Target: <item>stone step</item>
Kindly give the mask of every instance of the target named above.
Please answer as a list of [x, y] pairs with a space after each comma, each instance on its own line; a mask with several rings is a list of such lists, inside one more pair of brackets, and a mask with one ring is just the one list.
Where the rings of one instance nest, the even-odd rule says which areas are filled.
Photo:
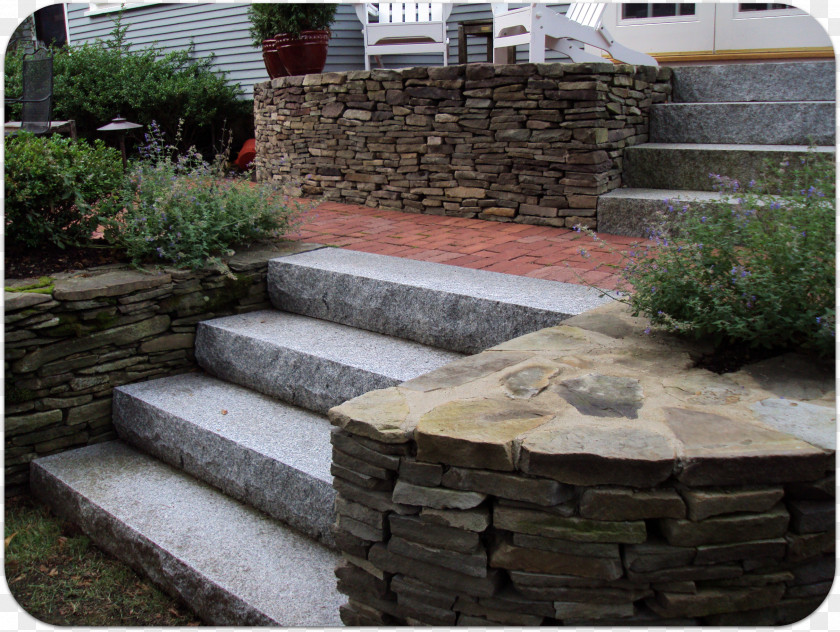
[[220, 378], [319, 413], [324, 413], [332, 407], [372, 390], [390, 387], [438, 368], [463, 356], [455, 353], [318, 319], [271, 310], [266, 310], [201, 322], [197, 329], [195, 348], [197, 361], [208, 372]]
[[118, 441], [97, 444], [39, 459], [32, 463], [32, 492], [62, 517], [78, 525], [100, 547], [149, 577], [157, 585], [186, 602], [208, 625], [261, 626], [270, 625], [320, 627], [340, 625], [338, 611], [344, 600], [337, 592], [333, 569], [338, 561], [338, 554], [282, 525], [257, 510], [232, 499], [204, 483]]
[[833, 145], [835, 137], [835, 102], [790, 102], [677, 103], [657, 104], [651, 106], [650, 141], [658, 143], [731, 143], [736, 144]]
[[566, 318], [599, 306], [610, 299], [600, 297], [596, 290], [584, 286], [375, 254], [331, 248], [270, 260], [268, 276], [269, 295], [275, 307], [284, 311], [302, 314], [465, 353], [474, 353], [526, 333], [557, 324]]
[[786, 62], [775, 63], [674, 66], [672, 101], [678, 102], [787, 101], [835, 101], [835, 61]]
[[[710, 191], [714, 190], [715, 180], [709, 176], [713, 173], [729, 177], [745, 183], [760, 176], [765, 171], [768, 163], [779, 165], [786, 161], [796, 162], [810, 151], [806, 145], [756, 145], [722, 144], [652, 143], [646, 143], [625, 149], [623, 185], [632, 188], [668, 189]], [[821, 153], [834, 153], [834, 147], [819, 146], [812, 150]]]
[[665, 211], [669, 203], [678, 209], [687, 204], [694, 208], [701, 208], [721, 199], [721, 194], [717, 192], [630, 188], [623, 188], [614, 190], [599, 197], [597, 212], [599, 233], [603, 233], [636, 237], [648, 237], [647, 229], [656, 219], [658, 214]]
[[220, 489], [228, 495], [255, 507], [329, 546], [334, 546], [331, 529], [335, 496], [330, 471], [331, 454], [329, 421], [325, 417], [288, 405], [256, 392], [200, 374], [187, 374], [118, 387], [113, 393], [114, 422], [119, 437], [128, 443]]

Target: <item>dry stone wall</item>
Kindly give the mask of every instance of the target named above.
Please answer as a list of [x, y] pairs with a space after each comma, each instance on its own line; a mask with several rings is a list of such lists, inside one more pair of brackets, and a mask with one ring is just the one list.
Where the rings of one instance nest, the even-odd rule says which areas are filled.
[[671, 69], [607, 64], [552, 64], [491, 65], [486, 64], [395, 70], [356, 71], [281, 78], [255, 86], [256, 156], [257, 177], [261, 180], [291, 176], [302, 181], [304, 194], [342, 202], [414, 212], [566, 227], [582, 224], [595, 228], [597, 196], [620, 186], [623, 148], [648, 140], [648, 106], [668, 100]]
[[564, 325], [523, 336], [393, 388], [368, 393], [331, 410], [334, 484], [338, 492], [335, 534], [344, 559], [336, 571], [339, 590], [349, 597], [340, 614], [347, 625], [429, 624], [434, 625], [780, 625], [794, 622], [813, 612], [828, 593], [834, 576], [834, 443], [835, 419], [833, 375], [794, 355], [766, 361], [722, 377], [693, 367], [689, 354], [699, 351], [675, 340], [642, 335], [644, 324], [610, 305], [569, 320]]
[[[209, 318], [270, 307], [265, 280], [268, 259], [283, 253], [276, 250], [254, 250], [235, 256], [230, 263], [235, 279], [214, 270], [192, 271], [168, 269], [146, 272], [112, 266], [55, 276], [54, 285], [45, 293], [5, 291], [5, 493], [17, 494], [27, 489], [30, 460], [60, 451], [115, 438], [111, 417], [112, 390], [115, 386], [185, 372], [195, 368], [193, 346], [196, 323]], [[7, 281], [7, 286], [25, 286], [28, 281]]]

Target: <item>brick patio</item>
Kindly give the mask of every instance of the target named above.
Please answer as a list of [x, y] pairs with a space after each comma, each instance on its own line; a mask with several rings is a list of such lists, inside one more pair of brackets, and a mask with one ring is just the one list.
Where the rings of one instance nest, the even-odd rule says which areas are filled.
[[[331, 202], [324, 202], [304, 214], [300, 229], [290, 238], [354, 250], [572, 283], [590, 283], [606, 289], [615, 289], [619, 276], [612, 264], [619, 264], [620, 256], [608, 249], [624, 250], [643, 241], [638, 238], [602, 234], [598, 236], [608, 245], [597, 244], [591, 237], [568, 229], [462, 218], [417, 214]], [[581, 249], [585, 249], [589, 257], [582, 256]]]

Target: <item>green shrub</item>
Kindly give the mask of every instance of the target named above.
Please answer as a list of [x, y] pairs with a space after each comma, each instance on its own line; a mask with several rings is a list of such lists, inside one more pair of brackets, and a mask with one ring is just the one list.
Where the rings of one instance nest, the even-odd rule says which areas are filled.
[[629, 253], [623, 275], [631, 292], [626, 298], [634, 313], [648, 316], [652, 324], [714, 342], [719, 349], [732, 344], [775, 349], [812, 349], [824, 354], [834, 354], [835, 310], [835, 184], [833, 157], [814, 152], [793, 167], [786, 165], [760, 184], [751, 181], [745, 188], [739, 182], [715, 176], [723, 193], [721, 200], [698, 208], [668, 206], [661, 221], [652, 232], [655, 244]]
[[296, 216], [303, 206], [291, 199], [276, 185], [269, 183], [253, 184], [249, 180], [221, 178], [221, 169], [208, 164], [193, 149], [182, 155], [173, 155], [173, 147], [164, 143], [159, 129], [152, 123], [148, 145], [141, 150], [143, 156], [130, 173], [121, 192], [108, 201], [109, 211], [103, 219], [106, 226], [105, 235], [108, 240], [124, 248], [134, 263], [153, 262], [184, 268], [199, 268], [209, 264], [227, 270], [220, 258], [232, 254], [232, 247], [285, 234], [293, 227]]
[[[118, 19], [110, 40], [69, 46], [54, 50], [54, 79], [53, 120], [75, 120], [80, 135], [92, 138], [104, 136], [96, 130], [120, 114], [131, 121], [147, 126], [154, 120], [169, 134], [174, 134], [181, 118], [184, 122], [184, 147], [198, 143], [209, 149], [213, 135], [225, 122], [252, 116], [253, 102], [239, 100], [240, 88], [226, 84], [225, 74], [213, 69], [213, 56], [194, 59], [190, 50], [165, 53], [156, 47], [133, 50], [125, 40], [127, 27], [123, 27]], [[16, 95], [21, 92], [21, 54], [10, 54], [5, 59], [6, 93]], [[7, 120], [20, 117], [20, 105], [7, 108]]]
[[24, 132], [7, 138], [5, 148], [5, 225], [7, 242], [10, 246], [35, 248], [50, 244], [62, 247], [81, 244], [86, 241], [97, 226], [97, 213], [92, 210], [92, 205], [119, 188], [123, 177], [120, 153], [97, 140], [91, 145], [82, 140], [74, 141], [62, 136], [38, 137]]
[[287, 33], [293, 37], [299, 37], [301, 30], [325, 30], [334, 22], [338, 4], [312, 3], [301, 4], [289, 3], [254, 3], [249, 6], [248, 15], [252, 25], [249, 31], [256, 47], [260, 47], [264, 39], [271, 39], [279, 33]]

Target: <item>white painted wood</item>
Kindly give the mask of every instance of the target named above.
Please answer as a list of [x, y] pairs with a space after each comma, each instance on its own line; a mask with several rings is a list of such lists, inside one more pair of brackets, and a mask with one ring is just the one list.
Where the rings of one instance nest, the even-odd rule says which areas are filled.
[[761, 11], [739, 12], [737, 3], [724, 3], [716, 6], [715, 34], [716, 50], [721, 51], [751, 49], [827, 47], [832, 45], [829, 36], [816, 20], [805, 12], [795, 8]]
[[362, 29], [364, 36], [364, 48], [365, 68], [370, 69], [370, 56], [405, 54], [423, 54], [438, 53], [443, 55], [443, 64], [447, 66], [449, 40], [446, 29], [446, 21], [452, 9], [452, 4], [430, 3], [378, 3], [379, 15], [379, 23], [370, 23], [370, 10], [363, 10], [356, 6], [356, 13], [362, 23]]

